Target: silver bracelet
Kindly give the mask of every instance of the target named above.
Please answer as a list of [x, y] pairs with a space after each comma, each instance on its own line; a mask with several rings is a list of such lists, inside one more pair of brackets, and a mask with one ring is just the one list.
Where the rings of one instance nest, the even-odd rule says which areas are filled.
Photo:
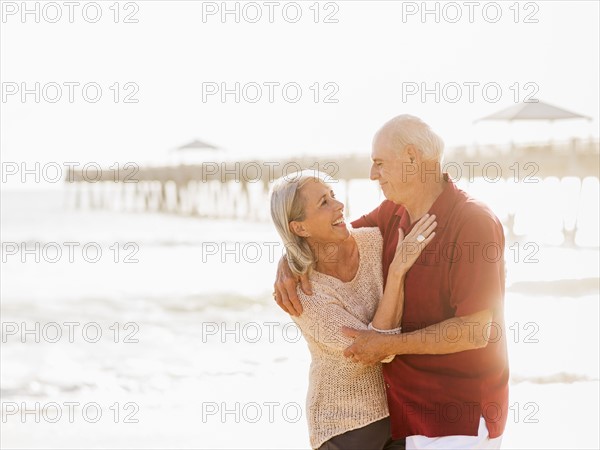
[[370, 330], [375, 331], [382, 334], [400, 334], [401, 332], [401, 327], [398, 327], [393, 329], [387, 330], [383, 330], [376, 328], [372, 325], [371, 321], [368, 325], [367, 329]]

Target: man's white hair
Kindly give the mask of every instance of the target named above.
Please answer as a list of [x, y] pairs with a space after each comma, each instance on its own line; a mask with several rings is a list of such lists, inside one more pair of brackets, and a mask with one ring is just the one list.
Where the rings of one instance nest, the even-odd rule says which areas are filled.
[[399, 154], [408, 145], [413, 145], [422, 155], [425, 160], [433, 160], [441, 163], [443, 158], [444, 144], [443, 139], [433, 131], [430, 126], [417, 117], [410, 115], [399, 115], [386, 122], [377, 134], [384, 132], [389, 136], [392, 147]]

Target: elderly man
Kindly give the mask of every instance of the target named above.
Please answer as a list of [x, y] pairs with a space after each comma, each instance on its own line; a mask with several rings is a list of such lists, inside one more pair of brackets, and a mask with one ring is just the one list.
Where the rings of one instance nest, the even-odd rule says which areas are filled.
[[[406, 437], [406, 448], [499, 448], [508, 414], [508, 364], [503, 313], [504, 289], [504, 238], [502, 225], [489, 208], [458, 189], [441, 169], [443, 142], [426, 124], [416, 117], [405, 115], [390, 120], [376, 134], [373, 141], [371, 179], [378, 181], [387, 199], [377, 209], [352, 223], [353, 227], [379, 227], [383, 238], [383, 275], [385, 280], [399, 237], [399, 227], [407, 234], [425, 213], [436, 215], [438, 224], [436, 234], [405, 278], [404, 313], [400, 323], [387, 323], [389, 330], [401, 326], [402, 334], [385, 334], [372, 331], [343, 330], [355, 342], [344, 351], [346, 356], [365, 364], [373, 364], [392, 354], [398, 355], [383, 368], [394, 440]], [[281, 263], [275, 288], [278, 305], [291, 314], [301, 314], [301, 309], [296, 293], [297, 281]], [[311, 291], [307, 280], [300, 280], [304, 291]]]

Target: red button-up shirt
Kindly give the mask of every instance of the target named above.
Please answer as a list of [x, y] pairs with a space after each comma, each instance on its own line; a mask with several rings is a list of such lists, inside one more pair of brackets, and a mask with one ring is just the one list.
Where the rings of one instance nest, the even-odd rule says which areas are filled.
[[[405, 281], [405, 301], [402, 322], [402, 333], [409, 332], [442, 322], [450, 318], [464, 316], [490, 308], [495, 312], [487, 346], [483, 348], [442, 355], [399, 355], [390, 363], [383, 366], [394, 439], [414, 435], [433, 437], [456, 435], [477, 436], [480, 417], [485, 417], [490, 439], [503, 434], [508, 412], [508, 382], [509, 374], [503, 311], [505, 286], [504, 249], [505, 242], [502, 225], [490, 209], [455, 186], [445, 174], [446, 186], [428, 212], [436, 215], [436, 235], [407, 274]], [[384, 239], [383, 250], [384, 280], [393, 259], [399, 236], [399, 226], [407, 235], [413, 225], [405, 208], [386, 200], [376, 210], [351, 223], [353, 228], [378, 226]], [[434, 339], [456, 341], [457, 327], [436, 327]]]

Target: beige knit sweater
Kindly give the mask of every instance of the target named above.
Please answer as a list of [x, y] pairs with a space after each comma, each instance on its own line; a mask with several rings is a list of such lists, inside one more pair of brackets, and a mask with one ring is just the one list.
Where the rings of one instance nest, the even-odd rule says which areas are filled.
[[382, 252], [382, 238], [378, 228], [363, 228], [350, 231], [358, 244], [359, 266], [355, 278], [349, 282], [343, 282], [336, 278], [314, 271], [310, 278], [314, 296], [307, 296], [298, 288], [298, 293], [304, 312], [298, 317], [292, 317], [301, 330], [307, 342], [312, 358], [310, 369], [306, 407], [311, 447], [317, 448], [332, 437], [370, 424], [389, 415], [383, 378], [380, 363], [374, 367], [368, 367], [344, 357], [343, 350], [352, 343], [352, 339], [343, 335], [340, 328], [345, 325], [357, 329], [366, 329], [373, 317], [383, 293], [381, 256]]

